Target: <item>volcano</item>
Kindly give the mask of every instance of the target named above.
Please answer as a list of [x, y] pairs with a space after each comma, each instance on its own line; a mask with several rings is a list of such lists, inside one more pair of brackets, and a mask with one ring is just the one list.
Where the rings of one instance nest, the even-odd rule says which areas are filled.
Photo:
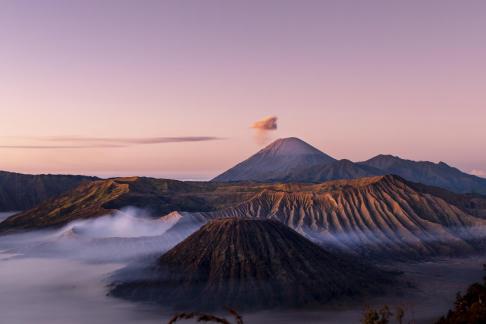
[[309, 167], [331, 163], [337, 160], [324, 153], [307, 143], [297, 138], [292, 137], [277, 140], [246, 160], [213, 179], [213, 181], [221, 182], [244, 181], [254, 181], [265, 182], [280, 181], [287, 178], [296, 173]]
[[[396, 282], [395, 275], [342, 255], [328, 252], [278, 221], [226, 218], [211, 221], [189, 237], [157, 259], [138, 280], [118, 281], [112, 285], [111, 295], [132, 300], [154, 302], [180, 309], [217, 309], [224, 306], [246, 309], [301, 306], [326, 303], [332, 299], [383, 292], [384, 287]], [[126, 268], [118, 274], [118, 278], [129, 278], [130, 268]]]

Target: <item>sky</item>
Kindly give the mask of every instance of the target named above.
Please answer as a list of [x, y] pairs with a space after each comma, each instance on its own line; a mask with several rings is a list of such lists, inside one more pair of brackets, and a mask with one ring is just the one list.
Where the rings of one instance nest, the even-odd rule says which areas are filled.
[[[28, 173], [71, 173], [103, 176], [142, 175], [183, 179], [209, 179], [252, 154], [273, 139], [292, 136], [299, 137], [334, 157], [361, 161], [381, 153], [417, 160], [443, 161], [468, 172], [486, 172], [486, 36], [486, 1], [345, 1], [280, 0], [240, 1], [134, 1], [115, 0], [45, 1], [2, 0], [0, 14], [0, 169]], [[269, 130], [264, 144], [251, 126], [265, 116], [278, 116], [278, 128]]]

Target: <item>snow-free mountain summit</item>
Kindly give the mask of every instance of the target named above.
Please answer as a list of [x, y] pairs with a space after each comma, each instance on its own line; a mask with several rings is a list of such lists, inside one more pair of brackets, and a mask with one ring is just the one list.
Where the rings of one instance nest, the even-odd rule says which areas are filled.
[[290, 183], [294, 182], [319, 183], [330, 180], [351, 179], [392, 174], [397, 175], [407, 180], [443, 188], [458, 193], [467, 193], [486, 194], [486, 179], [463, 172], [443, 162], [436, 163], [425, 161], [416, 161], [408, 160], [395, 156], [382, 154], [363, 162], [354, 162], [345, 159], [337, 160], [322, 152], [316, 148], [297, 138], [292, 137], [277, 140], [254, 155], [213, 179], [213, 181], [222, 182], [252, 181], [259, 182], [283, 182]]
[[264, 182], [281, 181], [306, 168], [313, 166], [334, 163], [335, 159], [307, 143], [294, 137], [279, 139], [261, 150], [251, 157], [213, 179], [213, 181], [223, 182], [242, 181], [259, 181]]

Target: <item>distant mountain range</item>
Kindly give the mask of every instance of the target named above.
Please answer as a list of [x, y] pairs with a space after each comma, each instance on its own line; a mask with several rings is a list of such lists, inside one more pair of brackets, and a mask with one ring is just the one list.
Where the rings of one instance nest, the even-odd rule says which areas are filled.
[[198, 309], [208, 310], [219, 309], [225, 306], [237, 309], [257, 309], [287, 306], [317, 305], [336, 299], [382, 293], [391, 287], [396, 280], [392, 274], [378, 269], [366, 263], [325, 250], [279, 222], [268, 220], [247, 220], [235, 218], [229, 218], [211, 221], [144, 269], [137, 268], [131, 271], [130, 266], [115, 275], [115, 282], [111, 287], [110, 295], [137, 301], [146, 301], [180, 309]]
[[330, 180], [341, 179], [354, 179], [362, 177], [392, 174], [397, 175], [407, 180], [433, 186], [441, 187], [450, 191], [461, 193], [477, 193], [486, 194], [486, 179], [465, 173], [444, 163], [420, 162], [402, 159], [398, 157], [389, 155], [379, 155], [366, 161], [357, 163], [347, 160], [337, 160], [297, 138], [285, 138], [276, 141], [249, 158], [223, 173], [212, 180], [218, 182], [255, 181], [262, 182], [308, 182], [319, 183]]
[[[457, 193], [469, 193], [486, 194], [486, 179], [465, 173], [444, 163], [420, 162], [402, 159], [398, 157], [389, 155], [379, 155], [369, 160], [362, 162], [354, 162], [347, 160], [337, 160], [312, 146], [297, 138], [286, 138], [277, 140], [251, 157], [213, 179], [212, 182], [219, 182], [320, 183], [330, 180], [347, 179], [393, 174], [410, 181], [438, 187]], [[49, 199], [64, 193], [84, 183], [100, 179], [94, 177], [75, 175], [32, 175], [0, 171], [0, 212], [11, 211], [22, 211], [30, 209]], [[138, 203], [134, 201], [125, 203]]]
[[48, 199], [58, 195], [76, 187], [83, 182], [92, 181], [95, 177], [71, 175], [32, 175], [0, 171], [0, 212], [7, 211], [14, 211], [25, 210], [33, 207]]
[[98, 179], [89, 177], [44, 175], [34, 176], [0, 172], [0, 202], [3, 210], [27, 209], [0, 222], [0, 233], [11, 233], [28, 230], [60, 227], [73, 221], [107, 215], [131, 206], [147, 209], [156, 217], [161, 217], [188, 235], [211, 219], [228, 217], [278, 220], [293, 229], [318, 242], [354, 253], [373, 256], [392, 255], [396, 257], [417, 258], [425, 256], [473, 253], [483, 247], [484, 235], [477, 231], [486, 223], [486, 197], [479, 194], [461, 192], [484, 192], [486, 179], [466, 174], [443, 163], [417, 162], [381, 155], [367, 161], [357, 163], [346, 160], [336, 160], [297, 138], [279, 140], [210, 182], [185, 182], [174, 180], [137, 177]]
[[446, 189], [452, 191], [460, 193], [477, 193], [486, 194], [486, 179], [465, 173], [456, 168], [450, 166], [443, 162], [436, 163], [425, 161], [418, 162], [410, 160], [402, 159], [398, 157], [389, 155], [379, 155], [371, 159], [358, 164], [378, 169], [388, 174], [393, 174], [398, 175], [410, 181], [417, 182]]

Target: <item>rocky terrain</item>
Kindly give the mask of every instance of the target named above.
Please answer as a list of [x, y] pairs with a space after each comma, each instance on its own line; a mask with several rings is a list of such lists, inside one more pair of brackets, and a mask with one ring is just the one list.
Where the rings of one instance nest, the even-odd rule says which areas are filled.
[[471, 254], [482, 250], [486, 235], [485, 224], [486, 197], [476, 195], [459, 195], [442, 189], [409, 182], [397, 176], [379, 176], [350, 180], [338, 180], [315, 184], [215, 183], [191, 182], [145, 178], [121, 178], [96, 181], [82, 185], [66, 194], [25, 212], [12, 216], [0, 224], [0, 232], [10, 233], [28, 229], [59, 227], [75, 220], [84, 219], [112, 213], [127, 206], [137, 206], [149, 209], [154, 217], [162, 217], [176, 227], [187, 228], [188, 235], [210, 219], [232, 217], [277, 220], [313, 240], [332, 248], [373, 256], [392, 256], [398, 258], [418, 258], [441, 255]]
[[93, 177], [64, 175], [32, 175], [0, 171], [0, 212], [5, 211], [17, 211], [29, 209], [48, 199], [58, 195], [76, 187], [82, 183], [97, 179]]
[[266, 188], [249, 200], [237, 206], [205, 214], [206, 218], [241, 217], [264, 219], [275, 219], [304, 234], [320, 242], [362, 254], [399, 256], [409, 258], [438, 255], [470, 254], [482, 249], [486, 235], [484, 228], [486, 221], [480, 216], [484, 211], [478, 210], [475, 216], [466, 205], [471, 204], [483, 207], [486, 199], [472, 196], [462, 196], [462, 200], [454, 200], [459, 196], [451, 193], [447, 196], [445, 191], [408, 182], [396, 176], [381, 176], [352, 180], [331, 181], [315, 185], [301, 185], [291, 184]]
[[[221, 308], [225, 305], [239, 309], [300, 306], [305, 305], [317, 305], [336, 299], [384, 292], [384, 286], [392, 287], [396, 279], [394, 274], [380, 270], [370, 265], [329, 252], [316, 245], [280, 222], [268, 220], [247, 220], [231, 218], [211, 221], [178, 245], [164, 254], [143, 271], [136, 269], [141, 279], [127, 281], [119, 280], [112, 285], [111, 295], [138, 301], [149, 301], [184, 309], [206, 309]], [[118, 278], [123, 278], [132, 269], [128, 268], [118, 273]]]
[[146, 209], [156, 217], [165, 215], [173, 211], [187, 211], [191, 212], [212, 211], [235, 205], [250, 198], [260, 190], [261, 184], [252, 185], [185, 182], [173, 180], [146, 178], [140, 177], [98, 180], [82, 184], [76, 188], [62, 195], [44, 202], [34, 208], [15, 215], [0, 223], [0, 232], [16, 232], [24, 230], [60, 227], [72, 221], [91, 218], [109, 214], [128, 206], [132, 206]]

